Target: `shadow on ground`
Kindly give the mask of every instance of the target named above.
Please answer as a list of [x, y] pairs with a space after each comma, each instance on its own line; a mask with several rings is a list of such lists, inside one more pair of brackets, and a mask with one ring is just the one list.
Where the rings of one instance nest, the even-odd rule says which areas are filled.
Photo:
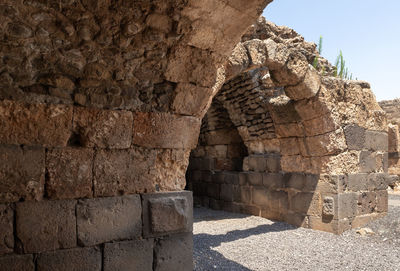
[[[283, 222], [274, 222], [271, 224], [264, 224], [248, 229], [230, 231], [225, 234], [219, 234], [215, 235], [202, 233], [194, 235], [194, 252], [195, 270], [252, 270], [232, 260], [228, 259], [223, 255], [214, 249], [224, 243], [232, 242], [252, 236], [297, 229], [296, 227]], [[247, 215], [225, 212], [217, 212], [218, 216], [214, 215], [209, 216], [205, 215], [207, 209], [203, 208], [194, 208], [195, 215], [194, 220], [195, 222], [210, 221], [218, 221], [228, 219], [234, 219], [251, 217]], [[212, 214], [216, 214], [215, 210]]]

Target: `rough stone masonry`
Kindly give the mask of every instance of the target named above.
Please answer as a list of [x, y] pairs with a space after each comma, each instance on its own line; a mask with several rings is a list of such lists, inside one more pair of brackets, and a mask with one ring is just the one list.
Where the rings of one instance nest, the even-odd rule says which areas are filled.
[[387, 210], [387, 196], [383, 185], [387, 171], [387, 131], [383, 112], [375, 101], [367, 83], [341, 80], [320, 74], [323, 65], [328, 73], [331, 66], [322, 59], [318, 71], [309, 65], [315, 55], [315, 46], [306, 42], [289, 28], [278, 28], [262, 20], [248, 29], [258, 18], [270, 0], [169, 0], [165, 1], [55, 0], [1, 0], [0, 8], [0, 270], [192, 270], [192, 193], [185, 191], [185, 174], [193, 148], [189, 183], [202, 188], [201, 201], [236, 211], [249, 210], [253, 213], [317, 229], [339, 232], [383, 215]]

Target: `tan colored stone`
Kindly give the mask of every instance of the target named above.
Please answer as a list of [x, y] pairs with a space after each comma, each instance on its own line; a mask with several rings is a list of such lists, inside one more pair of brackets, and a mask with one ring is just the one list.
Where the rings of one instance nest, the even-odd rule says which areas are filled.
[[145, 147], [154, 148], [175, 148], [184, 149], [188, 148], [193, 149], [196, 147], [200, 129], [200, 121], [198, 118], [174, 115], [165, 113], [139, 113], [139, 112], [134, 115], [134, 121], [133, 144]]
[[321, 84], [320, 77], [317, 71], [310, 65], [309, 64], [308, 69], [302, 82], [295, 86], [290, 86], [285, 88], [285, 92], [287, 96], [294, 100], [297, 100], [308, 99], [316, 95], [318, 92], [320, 88]]
[[187, 83], [179, 83], [175, 90], [176, 94], [172, 106], [173, 111], [179, 114], [184, 115], [195, 116], [200, 117], [204, 116], [213, 97], [212, 92], [210, 88], [199, 87], [193, 84]]
[[329, 132], [335, 131], [335, 130], [339, 128], [337, 124], [334, 121], [329, 115], [324, 115], [322, 116], [314, 119], [308, 120], [302, 122], [304, 127], [305, 133], [308, 136], [313, 136], [325, 134]]
[[337, 154], [345, 150], [347, 146], [343, 131], [340, 129], [333, 132], [317, 136], [309, 137], [305, 137], [305, 141], [308, 151], [311, 156], [323, 156]]
[[[389, 143], [388, 141], [389, 147], [389, 152], [400, 152], [400, 141], [399, 126], [397, 125], [389, 124], [388, 127], [388, 131]], [[400, 107], [399, 110], [400, 112]]]
[[0, 127], [2, 127], [0, 134], [0, 143], [5, 144], [10, 144], [39, 145], [49, 147], [59, 147], [66, 146], [71, 135], [72, 113], [72, 107], [64, 105], [27, 104], [10, 101], [0, 101]]
[[76, 107], [74, 110], [74, 120], [73, 129], [78, 138], [80, 144], [85, 147], [110, 148], [129, 148], [132, 141], [132, 136], [133, 118], [132, 113], [127, 111], [105, 110], [90, 108]]

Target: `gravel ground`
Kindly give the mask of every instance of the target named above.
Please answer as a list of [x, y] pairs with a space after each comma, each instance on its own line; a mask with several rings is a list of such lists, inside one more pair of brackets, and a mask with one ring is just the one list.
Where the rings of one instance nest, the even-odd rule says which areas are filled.
[[203, 208], [195, 208], [194, 239], [194, 252], [195, 270], [396, 270], [400, 270], [400, 195], [390, 195], [389, 215], [366, 226], [372, 229], [375, 235], [361, 236], [354, 230], [338, 235], [296, 227], [281, 222], [277, 222], [257, 217], [212, 210]]

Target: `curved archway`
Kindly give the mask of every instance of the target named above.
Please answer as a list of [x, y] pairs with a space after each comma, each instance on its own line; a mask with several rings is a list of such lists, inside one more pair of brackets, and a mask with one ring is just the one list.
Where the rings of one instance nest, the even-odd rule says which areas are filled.
[[[244, 41], [237, 45], [227, 65], [228, 80], [214, 99], [223, 104], [246, 146], [250, 156], [244, 158], [242, 180], [238, 182], [233, 177], [230, 191], [241, 190], [243, 198], [226, 203], [226, 198], [213, 198], [220, 201], [219, 206], [226, 205], [228, 210], [242, 211], [288, 222], [297, 225], [339, 233], [352, 227], [356, 227], [387, 212], [386, 180], [387, 176], [387, 131], [385, 114], [377, 103], [368, 83], [357, 81], [342, 80], [320, 73], [310, 65], [316, 52], [315, 47], [306, 44], [301, 37], [285, 28], [280, 28], [260, 18], [253, 34], [245, 35]], [[260, 40], [260, 36], [266, 39]]]

